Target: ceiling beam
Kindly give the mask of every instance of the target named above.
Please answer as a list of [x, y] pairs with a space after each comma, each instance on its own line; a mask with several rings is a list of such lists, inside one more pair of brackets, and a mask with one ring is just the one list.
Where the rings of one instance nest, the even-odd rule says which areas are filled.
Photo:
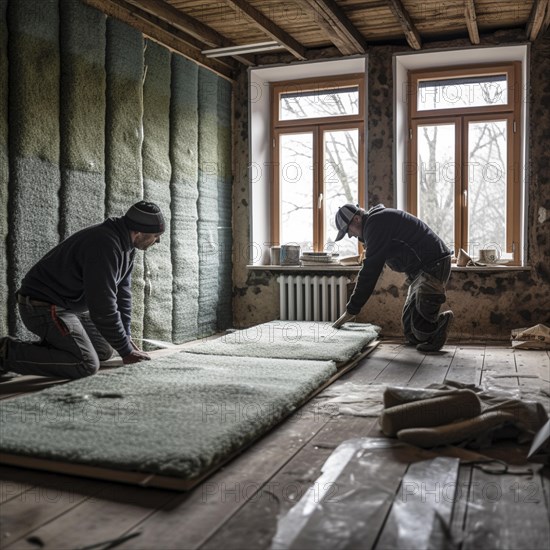
[[480, 43], [479, 32], [478, 30], [476, 13], [474, 0], [465, 0], [464, 5], [464, 14], [469, 35], [470, 40], [472, 44], [476, 45]]
[[367, 43], [364, 37], [348, 18], [342, 9], [338, 6], [334, 0], [304, 0], [304, 3], [308, 5], [316, 16], [315, 21], [327, 34], [327, 36], [344, 56], [358, 53], [362, 54], [366, 53], [367, 47]]
[[541, 30], [541, 35], [544, 35], [550, 26], [550, 3], [547, 8], [546, 13], [545, 19]]
[[387, 0], [389, 6], [392, 11], [398, 20], [404, 32], [407, 41], [410, 47], [416, 50], [421, 49], [422, 45], [421, 38], [417, 30], [408, 13], [400, 0]]
[[231, 41], [213, 29], [162, 0], [126, 0], [131, 4], [160, 18], [167, 22], [171, 25], [182, 30], [200, 40], [210, 47], [223, 47], [235, 45]]
[[[236, 44], [210, 27], [204, 24], [198, 20], [188, 15], [162, 0], [125, 0], [129, 3], [144, 11], [153, 15], [166, 22], [170, 25], [184, 32], [202, 43], [201, 50], [207, 49], [207, 47], [228, 47], [235, 46]], [[253, 58], [242, 56], [233, 56], [239, 61], [248, 66], [254, 65]]]
[[246, 15], [264, 32], [273, 39], [277, 41], [289, 51], [297, 58], [301, 60], [307, 60], [306, 48], [285, 31], [279, 27], [259, 11], [244, 0], [225, 0], [227, 4], [231, 5], [234, 9], [240, 9]]
[[541, 30], [545, 25], [547, 12], [550, 10], [549, 4], [549, 0], [535, 0], [533, 4], [532, 8], [526, 29], [526, 35], [530, 41], [535, 41]]
[[233, 70], [237, 68], [236, 64], [207, 58], [200, 53], [200, 49], [191, 45], [185, 40], [180, 37], [181, 32], [155, 17], [127, 4], [124, 0], [82, 0], [88, 5], [137, 29], [149, 38], [190, 59], [212, 70], [221, 76], [233, 80]]

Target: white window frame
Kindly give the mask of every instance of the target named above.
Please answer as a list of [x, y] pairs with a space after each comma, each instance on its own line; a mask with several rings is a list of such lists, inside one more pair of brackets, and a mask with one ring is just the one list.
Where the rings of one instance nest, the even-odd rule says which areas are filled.
[[521, 61], [522, 88], [521, 133], [522, 138], [521, 153], [520, 212], [520, 265], [526, 265], [527, 257], [526, 235], [528, 174], [526, 168], [528, 164], [528, 128], [529, 106], [528, 102], [529, 44], [520, 45], [448, 50], [448, 49], [437, 50], [423, 53], [397, 54], [393, 55], [394, 97], [394, 150], [393, 154], [394, 176], [394, 191], [397, 201], [397, 208], [407, 210], [407, 154], [408, 138], [407, 134], [408, 114], [408, 100], [411, 96], [408, 89], [408, 72], [412, 70], [427, 70], [443, 66], [447, 67]]
[[[307, 78], [320, 78], [357, 73], [363, 73], [365, 77], [365, 91], [367, 75], [367, 59], [364, 55], [331, 61], [322, 61], [298, 63], [287, 65], [249, 68], [249, 154], [250, 164], [248, 169], [250, 196], [250, 228], [249, 263], [253, 265], [268, 265], [270, 261], [271, 235], [271, 208], [272, 170], [270, 126], [271, 115], [270, 84], [277, 82]], [[365, 92], [364, 113], [368, 112]], [[368, 196], [365, 182], [364, 197]], [[364, 145], [365, 149], [367, 140], [365, 135]], [[368, 181], [366, 173], [364, 182]]]

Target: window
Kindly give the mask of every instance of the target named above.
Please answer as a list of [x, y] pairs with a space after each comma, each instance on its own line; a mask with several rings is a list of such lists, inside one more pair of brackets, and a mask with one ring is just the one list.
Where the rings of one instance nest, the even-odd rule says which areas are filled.
[[363, 75], [349, 75], [330, 79], [312, 79], [279, 83], [272, 86], [272, 140], [273, 148], [272, 199], [272, 241], [276, 244], [299, 244], [303, 250], [323, 251], [332, 250], [343, 256], [357, 254], [357, 243], [346, 237], [335, 245], [334, 240], [337, 233], [334, 220], [337, 209], [345, 203], [356, 203], [364, 206], [364, 147], [363, 126], [364, 112], [363, 89]]
[[486, 248], [496, 249], [502, 262], [514, 265], [520, 264], [520, 206], [521, 156], [520, 151], [521, 79], [519, 61], [507, 64], [476, 66], [425, 71], [410, 71], [408, 84], [410, 92], [409, 115], [408, 210], [422, 219], [457, 253], [460, 247], [477, 259], [479, 250]]

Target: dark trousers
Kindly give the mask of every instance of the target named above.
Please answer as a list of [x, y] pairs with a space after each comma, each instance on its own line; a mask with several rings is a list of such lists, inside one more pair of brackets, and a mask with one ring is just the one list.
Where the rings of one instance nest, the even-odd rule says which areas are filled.
[[435, 263], [424, 271], [420, 271], [411, 278], [409, 289], [402, 315], [402, 323], [404, 334], [410, 344], [416, 344], [429, 341], [439, 328], [438, 322], [439, 312], [442, 305], [446, 300], [445, 290], [451, 271], [451, 260], [450, 256]]
[[40, 338], [39, 342], [32, 343], [9, 339], [4, 366], [6, 370], [22, 374], [75, 379], [95, 374], [99, 368], [100, 361], [109, 359], [113, 353], [113, 349], [101, 335], [87, 313], [78, 313], [55, 306], [38, 306], [18, 303], [21, 318], [26, 327]]

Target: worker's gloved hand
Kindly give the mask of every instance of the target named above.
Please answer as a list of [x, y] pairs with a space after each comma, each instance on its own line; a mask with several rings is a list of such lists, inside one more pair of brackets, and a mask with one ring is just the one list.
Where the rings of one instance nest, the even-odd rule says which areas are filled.
[[137, 349], [134, 349], [127, 355], [123, 357], [123, 364], [131, 364], [151, 359], [151, 357], [146, 353]]
[[342, 315], [333, 323], [332, 327], [336, 329], [339, 329], [345, 323], [354, 320], [356, 316], [349, 314], [347, 311]]

